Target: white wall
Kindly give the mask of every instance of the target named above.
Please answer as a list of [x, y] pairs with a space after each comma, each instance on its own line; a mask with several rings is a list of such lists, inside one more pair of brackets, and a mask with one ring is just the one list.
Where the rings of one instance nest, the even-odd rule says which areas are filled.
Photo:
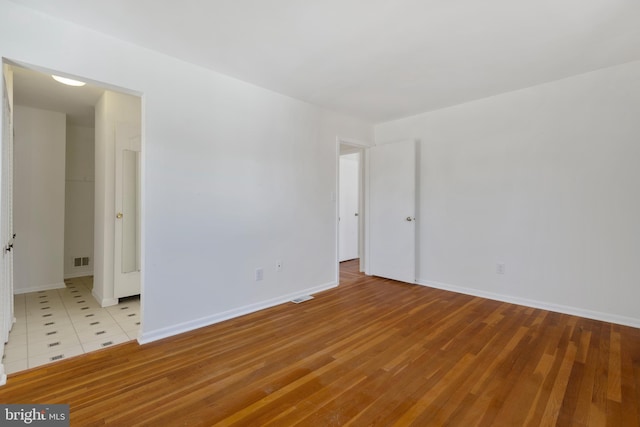
[[[617, 322], [640, 326], [640, 265], [638, 258], [640, 251], [640, 166], [640, 62], [635, 62], [430, 113], [377, 125], [376, 143], [416, 137], [422, 144], [421, 164], [419, 280], [425, 284], [540, 306]], [[505, 275], [496, 274], [497, 263], [505, 263]]]
[[63, 287], [65, 183], [65, 148], [66, 114], [16, 105], [14, 113], [15, 144], [14, 153], [14, 230], [17, 235], [14, 247], [14, 293], [22, 293], [59, 287]]
[[115, 242], [114, 238], [115, 228], [115, 133], [116, 125], [120, 123], [127, 123], [141, 128], [141, 98], [106, 90], [96, 105], [96, 119], [95, 159], [96, 171], [95, 194], [96, 198], [95, 213], [95, 256], [98, 261], [95, 265], [94, 283], [93, 294], [102, 306], [117, 304], [117, 300], [114, 296], [114, 252]]
[[[291, 297], [336, 285], [336, 206], [330, 195], [336, 191], [336, 135], [366, 141], [372, 140], [372, 127], [367, 123], [333, 113], [216, 73], [26, 9], [5, 0], [0, 0], [0, 56], [137, 91], [143, 94], [143, 341], [189, 329], [286, 300]], [[264, 267], [264, 281], [254, 282], [255, 268]], [[282, 272], [275, 273], [275, 262], [279, 258], [285, 263]]]
[[[64, 278], [85, 276], [93, 274], [94, 212], [94, 169], [95, 129], [91, 127], [67, 126], [66, 143], [65, 211], [64, 262]], [[85, 266], [75, 267], [73, 262], [75, 257], [90, 257], [89, 265]]]

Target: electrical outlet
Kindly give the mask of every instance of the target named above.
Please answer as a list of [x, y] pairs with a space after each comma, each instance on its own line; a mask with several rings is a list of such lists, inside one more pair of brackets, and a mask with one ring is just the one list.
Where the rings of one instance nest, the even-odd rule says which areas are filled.
[[261, 268], [259, 268], [255, 270], [255, 280], [257, 281], [259, 281], [263, 280], [263, 269]]
[[277, 260], [276, 263], [276, 271], [278, 271], [278, 272], [282, 270], [282, 262], [281, 260]]
[[505, 273], [505, 264], [503, 263], [498, 263], [496, 266], [496, 273], [502, 275], [506, 274]]

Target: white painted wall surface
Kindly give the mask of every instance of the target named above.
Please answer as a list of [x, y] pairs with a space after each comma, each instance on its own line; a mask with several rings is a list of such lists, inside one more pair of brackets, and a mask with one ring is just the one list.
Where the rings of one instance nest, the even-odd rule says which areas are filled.
[[[372, 128], [368, 123], [330, 112], [222, 75], [26, 9], [5, 0], [0, 1], [0, 56], [68, 73], [143, 93], [143, 307], [142, 340], [146, 341], [193, 328], [290, 299], [294, 296], [336, 285], [336, 206], [330, 195], [336, 191], [336, 135], [366, 141], [372, 140]], [[264, 281], [254, 281], [255, 268], [264, 268]], [[283, 271], [275, 272], [275, 262], [283, 260]]]
[[[637, 187], [640, 180], [640, 62], [634, 62], [430, 113], [378, 125], [375, 138], [377, 143], [407, 138], [417, 138], [422, 141], [420, 193], [419, 280], [426, 284], [640, 326], [640, 262], [640, 192]], [[498, 263], [505, 264], [504, 274], [496, 274]]]
[[[94, 127], [67, 126], [66, 141], [65, 211], [64, 264], [64, 277], [77, 277], [93, 274], [94, 214], [94, 173], [95, 131]], [[90, 257], [89, 266], [74, 267], [74, 257]]]
[[21, 293], [58, 287], [63, 287], [65, 183], [65, 148], [66, 114], [16, 105], [14, 115], [15, 142], [14, 155], [14, 230], [17, 235], [14, 247], [14, 293]]

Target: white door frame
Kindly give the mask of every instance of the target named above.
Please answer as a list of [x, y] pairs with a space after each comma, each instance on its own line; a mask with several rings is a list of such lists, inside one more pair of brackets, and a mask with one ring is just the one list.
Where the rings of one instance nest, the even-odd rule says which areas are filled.
[[339, 200], [340, 158], [340, 149], [341, 145], [346, 145], [358, 149], [360, 153], [359, 170], [359, 233], [359, 248], [360, 272], [367, 272], [367, 256], [369, 252], [367, 247], [368, 241], [367, 215], [368, 187], [366, 184], [368, 177], [368, 169], [366, 165], [368, 161], [368, 149], [372, 145], [365, 142], [353, 139], [338, 136], [336, 139], [336, 185], [334, 194], [335, 206], [335, 256], [336, 260], [335, 279], [336, 283], [339, 283], [339, 213]]

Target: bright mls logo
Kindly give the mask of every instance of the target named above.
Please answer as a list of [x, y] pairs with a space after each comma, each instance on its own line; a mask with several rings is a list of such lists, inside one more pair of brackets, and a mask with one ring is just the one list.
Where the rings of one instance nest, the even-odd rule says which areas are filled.
[[9, 405], [0, 405], [0, 425], [5, 426], [22, 426], [27, 425], [34, 426], [69, 427], [69, 405], [60, 404], [52, 405], [31, 405], [11, 404]]

